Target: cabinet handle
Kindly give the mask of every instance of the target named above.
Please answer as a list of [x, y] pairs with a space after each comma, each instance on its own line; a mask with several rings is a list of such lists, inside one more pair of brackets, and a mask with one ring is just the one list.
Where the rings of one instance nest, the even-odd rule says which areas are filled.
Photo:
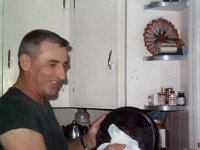
[[111, 59], [112, 51], [111, 49], [109, 54], [108, 61], [108, 66], [110, 70], [112, 70], [112, 66]]
[[65, 10], [65, 0], [63, 0], [63, 7]]
[[8, 53], [8, 68], [10, 68], [10, 62], [11, 50], [9, 48]]

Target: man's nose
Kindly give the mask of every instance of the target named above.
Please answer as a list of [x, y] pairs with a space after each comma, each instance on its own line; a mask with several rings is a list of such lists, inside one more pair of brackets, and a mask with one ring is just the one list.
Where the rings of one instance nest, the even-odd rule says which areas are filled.
[[57, 75], [61, 80], [65, 80], [66, 79], [66, 75], [67, 73], [64, 67], [62, 66], [60, 66], [57, 70]]

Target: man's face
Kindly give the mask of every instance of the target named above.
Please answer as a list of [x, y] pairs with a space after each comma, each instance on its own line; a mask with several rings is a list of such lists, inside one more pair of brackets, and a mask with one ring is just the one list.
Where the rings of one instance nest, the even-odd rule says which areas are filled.
[[66, 75], [68, 63], [68, 53], [65, 47], [59, 47], [59, 45], [55, 43], [46, 42], [42, 42], [40, 46], [40, 53], [35, 56], [32, 57], [30, 63], [30, 68], [28, 72], [28, 77], [34, 92], [37, 92], [34, 94], [38, 94], [41, 96], [53, 96], [58, 93], [59, 90], [65, 79], [66, 81]]

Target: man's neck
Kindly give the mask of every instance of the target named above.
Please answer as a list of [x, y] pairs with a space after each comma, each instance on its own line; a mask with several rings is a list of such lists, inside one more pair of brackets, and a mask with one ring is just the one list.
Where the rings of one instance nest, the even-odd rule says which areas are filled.
[[38, 103], [42, 104], [44, 100], [44, 97], [39, 95], [29, 83], [30, 82], [28, 82], [19, 76], [16, 82], [13, 86], [14, 87], [16, 87], [17, 88], [29, 97], [34, 101], [37, 103]]

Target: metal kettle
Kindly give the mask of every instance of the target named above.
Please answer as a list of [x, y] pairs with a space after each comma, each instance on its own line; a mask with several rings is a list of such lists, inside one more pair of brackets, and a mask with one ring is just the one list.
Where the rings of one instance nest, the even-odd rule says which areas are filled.
[[74, 120], [73, 119], [71, 124], [66, 125], [66, 127], [64, 127], [64, 136], [67, 138], [71, 139], [75, 139], [81, 136], [87, 132], [88, 128], [87, 126], [83, 126], [79, 124]]

